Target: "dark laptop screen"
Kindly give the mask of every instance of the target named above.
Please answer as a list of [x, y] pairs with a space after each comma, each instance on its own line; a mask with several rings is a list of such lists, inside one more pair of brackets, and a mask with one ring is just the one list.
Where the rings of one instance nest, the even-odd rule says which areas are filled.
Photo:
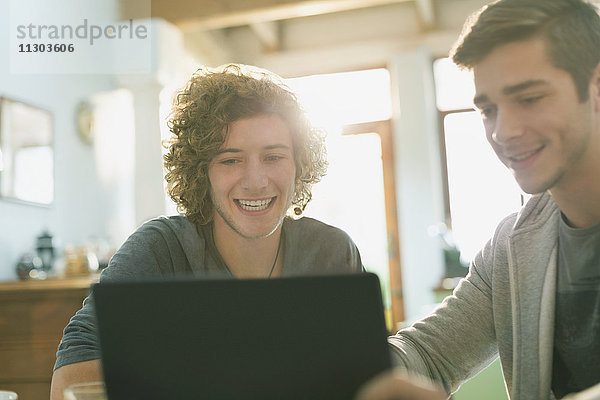
[[104, 283], [94, 285], [94, 291], [107, 392], [110, 400], [128, 399], [263, 399], [351, 399], [359, 386], [374, 375], [390, 366], [379, 281], [373, 273], [352, 275], [286, 278], [269, 280], [185, 280], [150, 282]]

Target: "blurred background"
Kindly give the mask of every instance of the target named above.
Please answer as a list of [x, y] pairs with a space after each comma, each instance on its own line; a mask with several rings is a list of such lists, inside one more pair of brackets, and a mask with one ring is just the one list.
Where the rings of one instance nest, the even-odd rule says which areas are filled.
[[[164, 193], [161, 140], [170, 136], [166, 124], [173, 97], [198, 67], [237, 63], [257, 65], [281, 75], [300, 98], [313, 123], [327, 129], [330, 167], [328, 177], [314, 188], [314, 200], [304, 213], [347, 230], [362, 252], [366, 267], [380, 275], [394, 327], [422, 316], [436, 301], [435, 289], [453, 286], [447, 278], [464, 275], [469, 261], [490, 236], [499, 218], [518, 208], [524, 199], [508, 174], [498, 163], [485, 142], [478, 116], [471, 107], [473, 91], [468, 72], [459, 72], [446, 57], [468, 15], [486, 3], [482, 0], [339, 0], [117, 1], [2, 1], [0, 51], [6, 61], [0, 64], [0, 94], [2, 98], [0, 186], [0, 280], [16, 279], [16, 266], [27, 255], [34, 257], [44, 235], [51, 236], [52, 272], [65, 267], [65, 252], [84, 248], [95, 254], [100, 268], [138, 225], [154, 216], [178, 212]], [[23, 51], [23, 47], [51, 41], [65, 45], [75, 44], [75, 51], [58, 53]], [[108, 30], [90, 46], [94, 26], [118, 30], [125, 25], [125, 33], [109, 40]], [[125, 42], [137, 26], [143, 40]], [[69, 33], [63, 26], [88, 29]]]
[[359, 246], [366, 268], [380, 275], [391, 330], [407, 325], [431, 310], [467, 272], [468, 263], [493, 232], [500, 218], [518, 209], [525, 199], [487, 145], [478, 115], [472, 108], [473, 89], [469, 73], [457, 70], [447, 57], [468, 16], [485, 4], [486, 0], [122, 0], [0, 0], [0, 281], [51, 278], [101, 269], [132, 231], [149, 218], [178, 212], [164, 191], [161, 141], [170, 136], [166, 124], [174, 95], [198, 67], [235, 63], [252, 64], [278, 73], [298, 95], [314, 124], [328, 130], [329, 175], [314, 188], [314, 198], [304, 213], [346, 230]]

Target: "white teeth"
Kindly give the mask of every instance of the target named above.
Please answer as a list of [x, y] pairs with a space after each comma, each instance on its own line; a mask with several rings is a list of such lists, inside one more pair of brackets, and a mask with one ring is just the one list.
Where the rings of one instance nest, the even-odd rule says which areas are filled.
[[237, 200], [238, 204], [240, 205], [242, 209], [250, 211], [258, 211], [266, 209], [270, 204], [272, 202], [273, 198], [269, 198], [271, 199], [259, 200]]

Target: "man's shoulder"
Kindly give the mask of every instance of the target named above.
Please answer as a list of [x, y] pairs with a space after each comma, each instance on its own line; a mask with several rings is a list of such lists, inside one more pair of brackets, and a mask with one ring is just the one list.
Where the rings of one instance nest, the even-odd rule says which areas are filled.
[[318, 220], [310, 217], [304, 217], [297, 219], [286, 219], [286, 234], [298, 235], [305, 237], [312, 237], [316, 240], [318, 240], [324, 236], [330, 237], [349, 238], [348, 234], [341, 229]]
[[497, 226], [492, 241], [495, 242], [503, 242], [506, 238], [514, 235], [520, 232], [525, 232], [536, 229], [550, 221], [553, 215], [558, 209], [556, 204], [548, 192], [532, 195], [519, 211], [511, 214], [502, 219]]
[[154, 275], [158, 273], [165, 274], [183, 272], [187, 271], [189, 262], [202, 263], [203, 242], [199, 238], [195, 225], [183, 216], [161, 216], [145, 222], [130, 236], [113, 257], [107, 270], [112, 275], [117, 274], [120, 278], [123, 274], [130, 276]]
[[284, 226], [286, 249], [286, 257], [293, 261], [296, 272], [301, 271], [302, 274], [344, 273], [361, 272], [363, 268], [358, 249], [348, 234], [341, 229], [309, 217], [303, 217], [297, 220], [285, 219]]
[[160, 232], [168, 234], [181, 231], [196, 230], [195, 225], [184, 216], [182, 215], [174, 215], [170, 216], [160, 216], [149, 220], [145, 222], [137, 229], [136, 233], [141, 233]]
[[555, 213], [560, 210], [550, 194], [551, 193], [546, 192], [533, 195], [525, 204], [515, 218], [514, 225], [515, 230], [532, 227], [537, 227], [546, 223], [550, 220]]
[[198, 242], [199, 236], [199, 231], [194, 223], [190, 222], [185, 216], [177, 215], [172, 216], [162, 216], [151, 219], [145, 222], [134, 231], [129, 237], [125, 243], [129, 246], [151, 249], [154, 251], [160, 251], [168, 247], [190, 247], [185, 244], [193, 244]]

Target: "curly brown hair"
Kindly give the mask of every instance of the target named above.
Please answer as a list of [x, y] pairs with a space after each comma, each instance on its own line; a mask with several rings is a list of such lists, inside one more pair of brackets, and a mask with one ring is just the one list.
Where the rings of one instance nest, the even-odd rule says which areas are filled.
[[185, 88], [176, 95], [168, 126], [173, 135], [166, 143], [167, 151], [164, 157], [165, 177], [169, 195], [177, 205], [178, 211], [184, 213], [193, 223], [206, 224], [213, 219], [213, 211], [208, 174], [209, 165], [226, 139], [227, 127], [236, 120], [255, 116], [259, 114], [277, 114], [286, 124], [291, 131], [296, 170], [295, 191], [292, 201], [292, 205], [303, 210], [312, 197], [311, 186], [324, 176], [327, 168], [324, 132], [312, 126], [294, 94], [283, 83], [280, 77], [268, 71], [245, 65], [231, 64], [216, 69], [202, 68], [195, 72]]

